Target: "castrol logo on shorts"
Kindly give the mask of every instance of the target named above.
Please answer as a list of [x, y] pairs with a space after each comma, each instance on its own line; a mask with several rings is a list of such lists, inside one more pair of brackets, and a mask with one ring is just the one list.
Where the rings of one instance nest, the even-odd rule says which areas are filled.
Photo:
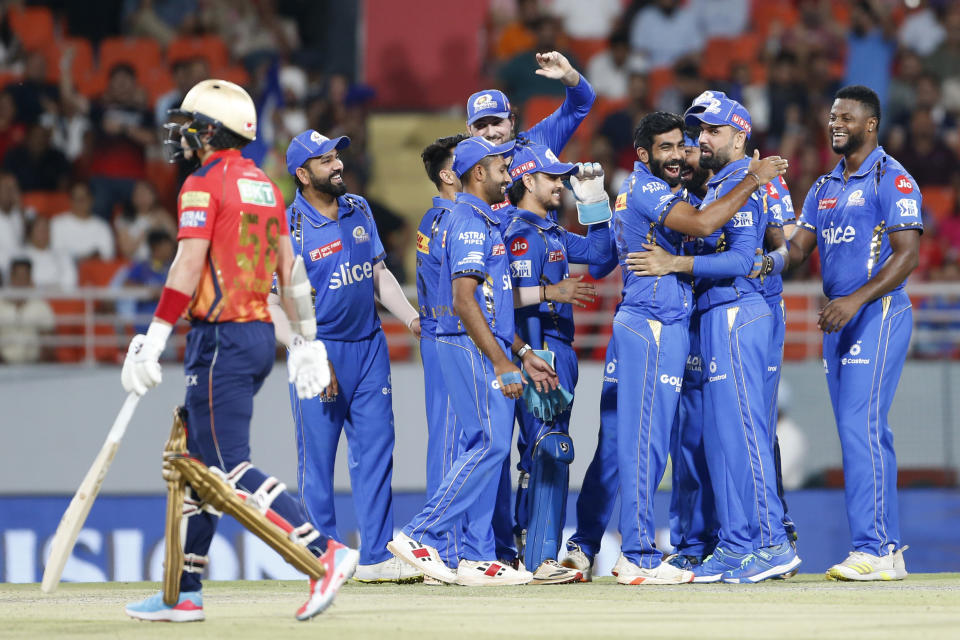
[[511, 245], [511, 253], [516, 256], [520, 256], [525, 254], [529, 248], [529, 243], [524, 237], [520, 237], [515, 239]]

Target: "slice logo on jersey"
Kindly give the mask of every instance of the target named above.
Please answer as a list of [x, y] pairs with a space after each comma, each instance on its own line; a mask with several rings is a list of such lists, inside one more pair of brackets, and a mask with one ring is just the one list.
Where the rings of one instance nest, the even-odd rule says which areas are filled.
[[857, 189], [851, 193], [848, 197], [847, 202], [847, 206], [861, 206], [865, 204], [865, 199], [863, 196], [863, 190]]
[[908, 198], [904, 198], [897, 201], [897, 204], [901, 217], [918, 217], [919, 213], [916, 200]]
[[421, 253], [428, 254], [429, 252], [430, 239], [427, 235], [422, 232], [418, 230], [417, 234], [417, 238], [416, 247], [417, 251]]
[[313, 249], [309, 254], [312, 261], [315, 261], [329, 256], [342, 250], [342, 241], [340, 238], [320, 247]]
[[522, 256], [527, 252], [529, 248], [529, 244], [525, 237], [517, 237], [513, 242], [510, 249], [511, 253], [516, 256]]
[[251, 204], [266, 206], [276, 206], [276, 201], [273, 186], [270, 182], [260, 180], [238, 179], [237, 184], [241, 202]]
[[855, 241], [856, 230], [853, 226], [849, 226], [830, 227], [822, 230], [821, 235], [824, 239], [827, 245], [836, 245], [844, 243], [849, 243]]
[[740, 211], [734, 215], [733, 221], [735, 228], [749, 227], [754, 225], [752, 211]]
[[910, 179], [905, 175], [901, 175], [897, 177], [894, 184], [897, 190], [904, 194], [908, 194], [912, 193], [914, 188], [912, 183]]
[[563, 260], [565, 256], [562, 250], [551, 250], [548, 254], [548, 262], [559, 262]]
[[364, 226], [359, 225], [352, 230], [352, 235], [356, 243], [362, 243], [370, 241], [370, 237]]
[[818, 210], [822, 210], [831, 209], [835, 208], [837, 202], [837, 198], [827, 198], [819, 200], [818, 205]]
[[482, 245], [485, 239], [485, 235], [483, 232], [473, 231], [465, 231], [458, 234], [458, 241], [466, 245]]
[[181, 213], [180, 224], [180, 228], [192, 228], [205, 227], [206, 223], [207, 212], [203, 210], [186, 210]]
[[361, 264], [351, 266], [349, 262], [340, 265], [339, 270], [334, 272], [330, 280], [329, 289], [335, 290], [345, 286], [359, 283], [366, 279], [371, 279], [373, 272], [373, 264], [368, 261]]
[[643, 193], [654, 193], [658, 191], [664, 190], [668, 189], [666, 183], [656, 180], [650, 180], [643, 185], [642, 190]]
[[532, 260], [519, 260], [510, 262], [512, 276], [517, 278], [532, 277]]
[[482, 252], [478, 251], [471, 251], [466, 254], [457, 264], [457, 266], [468, 264], [475, 264], [484, 265], [484, 256]]
[[211, 197], [210, 193], [201, 191], [187, 191], [182, 193], [180, 199], [180, 205], [182, 209], [191, 208], [205, 208], [209, 206]]
[[621, 211], [627, 208], [627, 193], [622, 193], [617, 196], [615, 203], [615, 211]]
[[770, 183], [766, 183], [765, 187], [766, 191], [768, 197], [774, 199], [781, 199], [778, 190], [774, 186], [772, 182]]
[[491, 256], [501, 256], [506, 254], [506, 247], [504, 243], [500, 243], [492, 246]]

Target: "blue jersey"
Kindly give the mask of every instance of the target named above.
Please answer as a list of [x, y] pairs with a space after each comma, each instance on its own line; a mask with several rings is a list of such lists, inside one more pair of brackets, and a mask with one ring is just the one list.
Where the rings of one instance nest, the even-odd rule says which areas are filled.
[[[798, 225], [815, 233], [821, 261], [824, 294], [831, 299], [848, 295], [862, 286], [878, 272], [892, 253], [888, 234], [909, 228], [923, 231], [921, 216], [921, 196], [916, 183], [899, 162], [878, 146], [865, 159], [858, 172], [845, 181], [843, 175], [845, 160], [841, 160], [832, 172], [821, 177], [809, 191], [804, 203]], [[895, 289], [904, 287], [905, 280]]]
[[375, 307], [373, 267], [386, 256], [368, 203], [360, 196], [347, 194], [338, 198], [338, 220], [332, 220], [316, 211], [299, 192], [287, 212], [293, 238], [294, 250], [303, 256], [311, 285], [314, 289], [318, 339], [357, 341], [370, 337], [381, 327]]
[[[518, 134], [518, 138], [525, 138], [534, 143], [545, 145], [559, 155], [567, 144], [577, 128], [587, 115], [596, 99], [596, 93], [582, 74], [579, 83], [575, 86], [566, 88], [565, 100], [558, 109], [526, 131]], [[516, 214], [517, 209], [507, 200], [492, 206], [493, 211], [504, 228]], [[551, 211], [551, 219], [556, 219], [556, 213]]]
[[437, 285], [439, 278], [441, 258], [443, 251], [443, 235], [449, 223], [449, 214], [455, 203], [437, 195], [433, 200], [433, 205], [423, 216], [417, 231], [416, 253], [416, 281], [421, 329], [421, 334], [430, 337], [435, 335], [437, 320]]
[[623, 281], [623, 299], [620, 308], [636, 310], [665, 323], [674, 323], [688, 319], [692, 309], [692, 291], [687, 278], [677, 274], [658, 276], [640, 276], [626, 268], [627, 253], [643, 251], [642, 243], [652, 243], [677, 256], [682, 252], [682, 235], [664, 226], [664, 221], [671, 208], [683, 199], [680, 195], [672, 192], [668, 184], [651, 173], [644, 163], [636, 161], [633, 173], [626, 179], [616, 199], [613, 215], [613, 228]]
[[[591, 225], [586, 237], [568, 231], [554, 222], [522, 209], [516, 209], [515, 217], [511, 220], [505, 235], [514, 287], [537, 286], [557, 283], [569, 276], [569, 264], [603, 264], [611, 251], [609, 226], [605, 224]], [[537, 306], [524, 307], [516, 311], [517, 328], [521, 337], [536, 348], [542, 348], [544, 336], [572, 343], [574, 336], [573, 305], [546, 301]]]
[[499, 224], [488, 204], [471, 194], [458, 193], [455, 206], [449, 215], [450, 220], [443, 246], [437, 296], [438, 323], [436, 329], [437, 335], [455, 335], [466, 334], [465, 328], [454, 310], [452, 281], [461, 277], [473, 277], [481, 281], [475, 292], [477, 302], [493, 334], [508, 344], [514, 341], [514, 305], [509, 263], [506, 248]]
[[[762, 293], [762, 284], [759, 278], [749, 278], [757, 248], [762, 248], [768, 219], [766, 189], [757, 189], [736, 214], [718, 231], [706, 238], [697, 240], [694, 264], [695, 281], [694, 286], [697, 310], [701, 312], [719, 305], [728, 303], [750, 293]], [[701, 206], [708, 205], [729, 192], [744, 178], [750, 159], [745, 158], [727, 164], [708, 183], [708, 189]], [[712, 274], [711, 278], [703, 275], [707, 268]]]
[[[785, 181], [781, 175], [764, 186], [767, 198], [767, 206], [769, 214], [767, 222], [767, 227], [777, 227], [782, 229], [784, 225], [796, 223], [796, 217], [790, 193]], [[778, 300], [783, 292], [782, 275], [778, 275], [766, 276], [763, 280], [763, 294], [769, 302]]]

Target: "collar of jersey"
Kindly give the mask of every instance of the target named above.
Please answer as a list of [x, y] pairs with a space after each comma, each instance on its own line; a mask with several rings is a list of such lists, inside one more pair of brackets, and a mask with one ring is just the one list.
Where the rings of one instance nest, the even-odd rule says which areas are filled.
[[[296, 194], [294, 202], [292, 206], [300, 211], [317, 227], [336, 222], [320, 213], [303, 197], [302, 193], [298, 190]], [[342, 219], [353, 212], [353, 207], [348, 206], [343, 196], [337, 197], [338, 209], [338, 219]]]
[[455, 204], [453, 201], [447, 199], [440, 196], [434, 196], [432, 200], [433, 205], [435, 208], [439, 208], [452, 209]]
[[513, 219], [519, 219], [524, 221], [543, 230], [549, 230], [555, 226], [557, 226], [556, 223], [547, 218], [542, 218], [538, 215], [530, 211], [517, 208]]
[[654, 177], [648, 166], [644, 163], [638, 160], [634, 162], [634, 172], [642, 173]]
[[750, 163], [750, 159], [746, 157], [739, 160], [733, 161], [724, 166], [708, 183], [708, 187], [715, 187], [730, 177], [735, 173], [742, 170], [746, 170]]
[[210, 154], [202, 164], [203, 167], [217, 160], [229, 157], [241, 157], [241, 152], [239, 149], [232, 148], [228, 149], [224, 149], [215, 151]]
[[[858, 172], [850, 176], [850, 179], [860, 178], [870, 174], [879, 160], [886, 155], [883, 147], [878, 145], [863, 161]], [[843, 173], [845, 168], [846, 158], [842, 157], [835, 168], [829, 175], [832, 178], [843, 180]]]
[[487, 218], [493, 224], [498, 225], [499, 221], [488, 203], [473, 195], [465, 192], [458, 192], [456, 202], [470, 205], [476, 210]]

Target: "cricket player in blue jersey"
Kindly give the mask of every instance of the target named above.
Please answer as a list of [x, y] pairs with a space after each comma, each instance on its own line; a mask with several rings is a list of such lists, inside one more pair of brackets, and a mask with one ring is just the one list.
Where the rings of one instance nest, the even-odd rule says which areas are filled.
[[[556, 372], [514, 334], [514, 297], [505, 242], [490, 204], [501, 201], [509, 178], [507, 156], [514, 148], [513, 142], [497, 146], [478, 136], [460, 142], [454, 149], [453, 169], [461, 181], [463, 192], [458, 195], [446, 235], [438, 285], [437, 345], [441, 368], [461, 431], [459, 455], [421, 511], [387, 544], [391, 552], [428, 576], [441, 581], [475, 586], [524, 584], [530, 582], [533, 574], [497, 560], [492, 521], [500, 472], [511, 445], [514, 401], [521, 396], [524, 382], [519, 368], [511, 362], [511, 355], [518, 357], [538, 390], [556, 389]], [[437, 540], [462, 523], [466, 515], [458, 568], [455, 573], [443, 563], [436, 549]]]
[[[704, 444], [720, 529], [720, 540], [712, 555], [693, 569], [697, 582], [756, 582], [785, 575], [801, 563], [784, 530], [782, 505], [778, 496], [772, 442], [768, 429], [764, 388], [767, 353], [770, 344], [771, 314], [761, 294], [761, 282], [748, 277], [754, 267], [755, 257], [761, 253], [768, 215], [763, 178], [758, 176], [748, 200], [723, 227], [721, 235], [691, 234], [704, 238], [700, 256], [675, 256], [648, 243], [648, 252], [638, 257], [638, 264], [648, 265], [647, 274], [682, 273], [695, 275], [696, 306], [700, 314], [700, 345], [707, 376], [704, 386]], [[738, 178], [741, 183], [755, 179], [744, 151], [751, 127], [748, 111], [721, 92], [707, 91], [697, 98], [685, 115], [687, 125], [700, 124], [701, 166], [716, 171], [709, 183], [702, 211], [730, 190]]]
[[349, 145], [348, 137], [329, 139], [312, 129], [295, 136], [287, 149], [287, 169], [297, 182], [297, 195], [287, 210], [295, 251], [302, 255], [315, 296], [317, 338], [324, 342], [333, 373], [333, 381], [320, 397], [302, 401], [291, 391], [291, 401], [296, 424], [300, 499], [315, 525], [326, 535], [339, 540], [333, 504], [333, 482], [336, 451], [341, 432], [346, 426], [351, 482], [361, 536], [360, 563], [354, 578], [366, 582], [397, 582], [417, 580], [420, 575], [392, 557], [386, 546], [393, 534], [391, 479], [394, 432], [391, 383], [387, 344], [375, 306], [375, 299], [419, 335], [419, 315], [404, 296], [399, 284], [383, 263], [385, 255], [369, 205], [361, 196], [347, 193], [342, 178], [343, 164], [337, 151]]
[[614, 231], [624, 277], [623, 300], [613, 322], [619, 367], [617, 407], [617, 442], [621, 497], [620, 528], [624, 560], [619, 566], [617, 582], [635, 585], [673, 584], [693, 581], [694, 573], [663, 562], [662, 553], [656, 549], [652, 498], [663, 476], [689, 348], [689, 319], [694, 302], [690, 279], [670, 271], [644, 276], [626, 268], [628, 253], [655, 249], [676, 259], [682, 248], [683, 235], [706, 236], [731, 222], [760, 185], [781, 174], [787, 163], [778, 158], [743, 160], [751, 169], [720, 199], [714, 198], [699, 211], [670, 189], [678, 185], [685, 152], [682, 119], [674, 114], [655, 112], [644, 117], [634, 134], [638, 162], [619, 193], [614, 210]]
[[[561, 162], [548, 147], [533, 142], [515, 148], [510, 174], [513, 181], [508, 191], [509, 200], [514, 206], [514, 215], [507, 228], [506, 237], [514, 288], [556, 284], [569, 277], [569, 264], [604, 264], [612, 254], [610, 231], [606, 221], [590, 226], [586, 237], [568, 232], [548, 217], [548, 212], [560, 208], [564, 179], [568, 179], [575, 191], [583, 195], [592, 188], [609, 215], [608, 199], [603, 190], [603, 174], [598, 165], [577, 165]], [[560, 414], [547, 418], [534, 414], [521, 402], [518, 414], [523, 446], [519, 466], [521, 473], [517, 494], [517, 532], [525, 565], [534, 569], [534, 583], [557, 584], [583, 579], [580, 571], [563, 567], [557, 562], [566, 508], [569, 464], [573, 456], [573, 444], [569, 437], [570, 405]], [[551, 352], [560, 383], [566, 390], [573, 391], [578, 379], [577, 357], [572, 347], [574, 332], [572, 305], [548, 301], [539, 305], [521, 308], [516, 311], [517, 332], [526, 343]]]
[[842, 447], [846, 502], [853, 549], [847, 559], [826, 571], [829, 579], [862, 581], [903, 579], [907, 575], [900, 536], [897, 497], [897, 466], [888, 414], [907, 354], [912, 327], [912, 307], [903, 285], [918, 262], [918, 242], [922, 231], [920, 191], [911, 175], [877, 143], [881, 113], [878, 95], [867, 87], [856, 85], [839, 89], [829, 115], [828, 130], [833, 151], [843, 156], [834, 170], [818, 179], [807, 195], [790, 246], [790, 266], [800, 264], [816, 246], [820, 251], [824, 294], [830, 299], [819, 315], [826, 378]]

